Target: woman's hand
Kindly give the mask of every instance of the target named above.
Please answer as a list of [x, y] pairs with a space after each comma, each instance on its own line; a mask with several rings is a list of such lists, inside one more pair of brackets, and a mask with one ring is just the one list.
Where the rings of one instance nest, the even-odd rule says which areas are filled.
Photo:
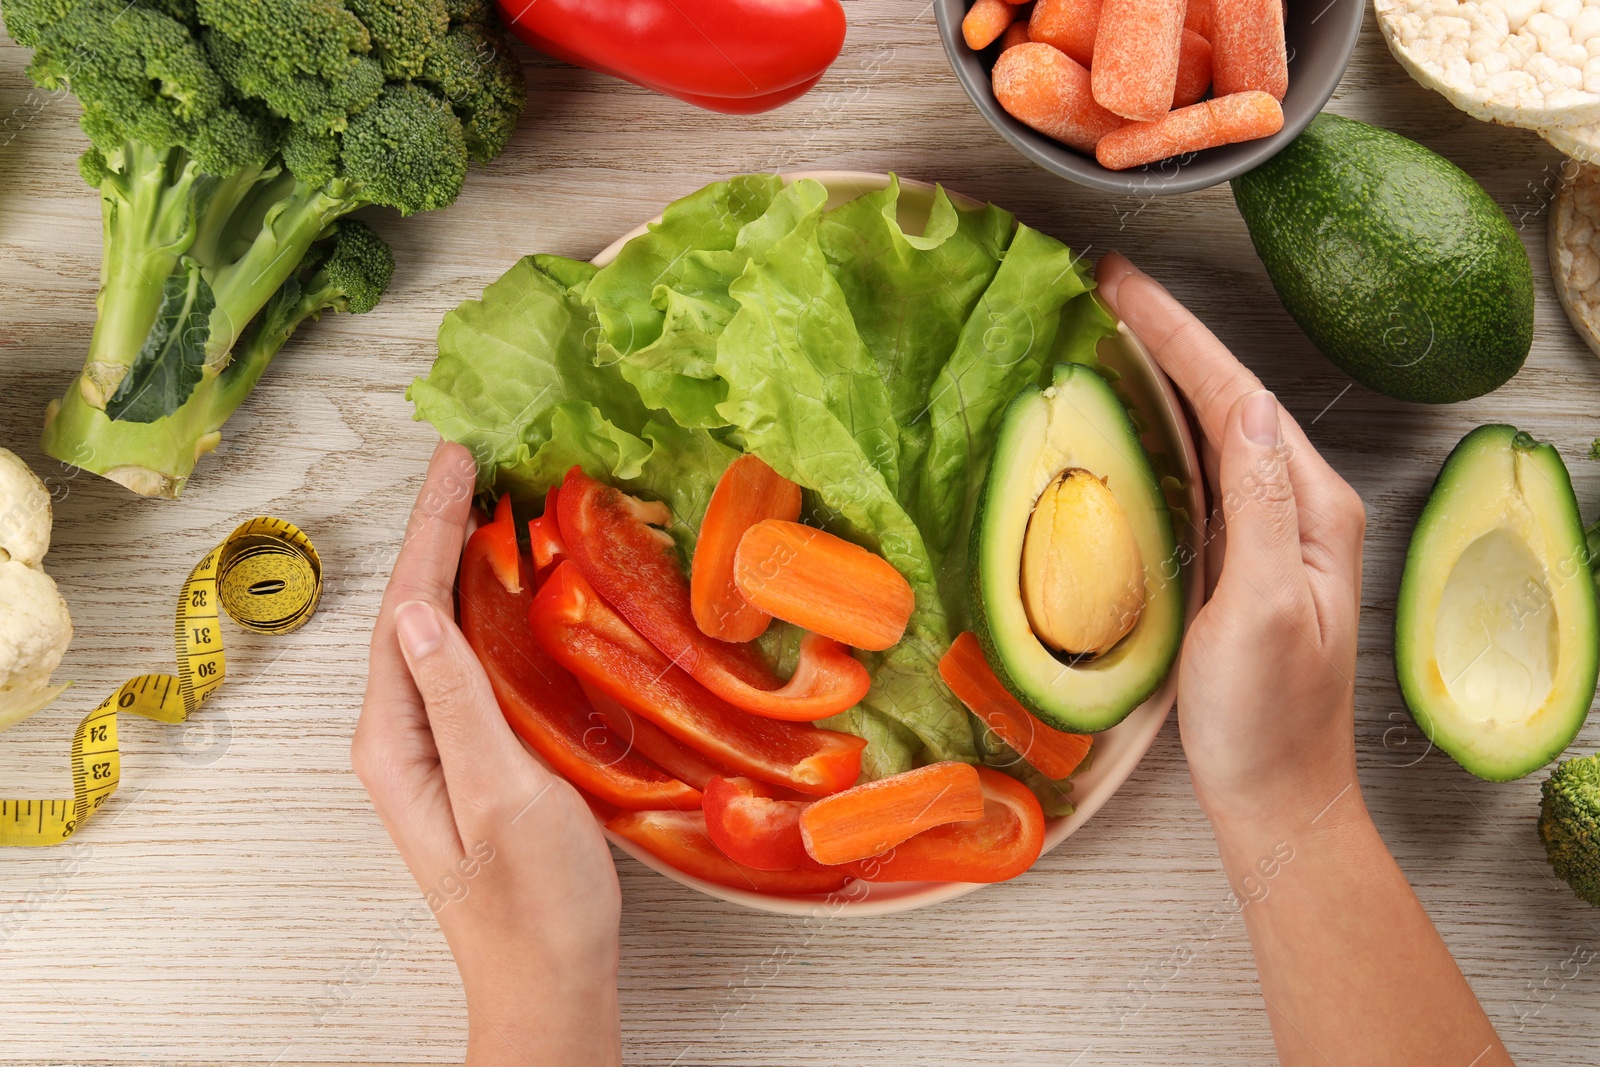
[[453, 584], [469, 521], [475, 473], [472, 458], [459, 444], [440, 444], [413, 512], [373, 633], [367, 694], [352, 746], [351, 762], [440, 924], [462, 975], [470, 1017], [468, 1064], [620, 1064], [620, 1029], [617, 1002], [619, 891], [610, 854], [586, 804], [573, 788], [536, 761], [506, 725], [484, 672], [454, 621]]
[[1468, 985], [1376, 832], [1361, 799], [1354, 760], [1353, 697], [1364, 513], [1359, 497], [1317, 454], [1295, 422], [1210, 332], [1157, 284], [1113, 253], [1098, 264], [1100, 291], [1186, 396], [1201, 427], [1213, 504], [1204, 528], [1215, 590], [1186, 635], [1179, 671], [1178, 705], [1181, 734], [1197, 796], [1213, 823], [1222, 860], [1249, 930], [1281, 1063], [1288, 1067], [1351, 1063], [1380, 1065], [1453, 1064], [1502, 1067], [1511, 1062]]
[[1099, 292], [1148, 348], [1191, 405], [1202, 433], [1212, 510], [1201, 530], [1208, 541], [1206, 567], [1214, 592], [1185, 638], [1179, 673], [1178, 707], [1181, 733], [1197, 796], [1213, 821], [1269, 814], [1311, 820], [1339, 799], [1359, 810], [1359, 794], [1342, 796], [1354, 784], [1353, 687], [1365, 517], [1361, 499], [1315, 451], [1298, 425], [1214, 336], [1161, 286], [1113, 252], [1098, 264]]

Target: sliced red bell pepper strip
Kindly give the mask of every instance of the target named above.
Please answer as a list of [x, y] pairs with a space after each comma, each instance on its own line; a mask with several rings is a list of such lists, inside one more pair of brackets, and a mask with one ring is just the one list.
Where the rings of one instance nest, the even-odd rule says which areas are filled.
[[926, 829], [948, 823], [981, 819], [985, 809], [979, 776], [972, 765], [947, 760], [869, 782], [811, 803], [802, 813], [798, 824], [807, 853], [821, 864], [841, 864], [879, 855]]
[[567, 555], [565, 546], [561, 539], [557, 515], [557, 505], [559, 494], [559, 485], [548, 490], [543, 513], [536, 519], [530, 521], [528, 526], [536, 583], [549, 573], [553, 566]]
[[712, 694], [664, 656], [602, 599], [570, 560], [559, 565], [533, 598], [530, 620], [535, 637], [558, 663], [590, 685], [707, 757], [745, 775], [812, 795], [825, 795], [847, 787], [857, 779], [864, 740], [847, 734], [750, 715]]
[[1091, 750], [1092, 737], [1056, 730], [1032, 715], [1000, 681], [988, 663], [976, 636], [970, 632], [962, 632], [939, 662], [940, 675], [951, 690], [990, 730], [1048, 778], [1059, 781], [1071, 775]]
[[516, 536], [511, 498], [505, 494], [496, 504], [493, 520], [479, 527], [469, 539], [463, 553], [474, 548], [489, 565], [505, 589], [513, 594], [523, 591], [521, 555]]
[[594, 711], [603, 719], [606, 726], [626, 745], [677, 778], [703, 791], [711, 779], [737, 774], [733, 770], [718, 764], [678, 741], [644, 717], [634, 714], [603, 691], [580, 680], [579, 684]]
[[707, 833], [704, 814], [700, 812], [642, 811], [625, 814], [607, 823], [607, 829], [636, 844], [683, 873], [724, 886], [777, 895], [817, 895], [841, 889], [850, 878], [842, 868], [804, 868], [787, 871], [766, 871], [741, 865], [720, 852]]
[[560, 529], [571, 558], [591, 585], [639, 632], [671, 661], [724, 701], [761, 716], [792, 721], [814, 721], [847, 710], [859, 702], [871, 686], [870, 675], [842, 644], [810, 634], [801, 644], [799, 666], [786, 684], [771, 671], [754, 645], [727, 643], [703, 634], [693, 615], [689, 582], [685, 579], [669, 536], [650, 523], [671, 521], [665, 506], [643, 503], [593, 479], [576, 466], [567, 473], [559, 498]]
[[798, 820], [810, 801], [784, 800], [769, 798], [759, 784], [749, 779], [714, 777], [703, 788], [702, 809], [705, 814], [707, 831], [715, 845], [728, 857], [745, 866], [771, 871], [789, 870], [817, 865], [805, 851]]
[[1008, 880], [1031, 868], [1043, 849], [1045, 818], [1039, 801], [1028, 787], [1001, 772], [985, 767], [978, 768], [984, 799], [984, 814], [980, 820], [942, 825], [913, 836], [883, 855], [845, 865], [855, 876], [867, 881], [954, 881], [988, 883]]
[[530, 581], [519, 581], [519, 591], [510, 591], [499, 575], [495, 559], [504, 550], [506, 534], [515, 535], [508, 509], [494, 522], [479, 528], [468, 542], [457, 579], [461, 628], [487, 673], [503, 713], [514, 731], [552, 768], [575, 785], [603, 801], [626, 810], [646, 808], [698, 809], [701, 794], [626, 747], [588, 705], [574, 678], [559, 666], [536, 642], [526, 620], [533, 597]]

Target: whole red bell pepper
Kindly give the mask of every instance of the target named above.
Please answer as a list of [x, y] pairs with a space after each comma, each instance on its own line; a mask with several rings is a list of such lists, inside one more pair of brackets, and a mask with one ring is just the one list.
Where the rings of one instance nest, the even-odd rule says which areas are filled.
[[525, 43], [555, 58], [620, 78], [710, 110], [731, 113], [751, 113], [769, 110], [800, 96], [816, 82], [839, 54], [847, 28], [840, 0], [505, 0], [498, 0], [503, 22]]
[[713, 777], [703, 787], [702, 809], [705, 815], [707, 832], [720, 851], [742, 865], [762, 870], [778, 871], [821, 866], [811, 859], [804, 846], [799, 820], [809, 801], [777, 799], [768, 796], [760, 784], [742, 777]]
[[850, 786], [858, 778], [863, 738], [804, 725], [750, 715], [709, 692], [646, 640], [602, 598], [570, 560], [559, 565], [533, 598], [529, 618], [535, 638], [558, 663], [591, 687], [602, 692], [708, 758], [739, 773], [811, 795], [825, 795]]
[[653, 522], [670, 520], [670, 512], [661, 504], [645, 504], [593, 479], [576, 466], [567, 473], [558, 496], [559, 527], [568, 556], [598, 593], [658, 650], [722, 700], [757, 715], [792, 721], [814, 721], [850, 709], [865, 696], [872, 682], [869, 672], [841, 643], [809, 633], [801, 642], [799, 663], [787, 683], [772, 672], [753, 643], [734, 644], [705, 635], [693, 615], [690, 583], [682, 570], [670, 537]]
[[850, 878], [849, 872], [839, 868], [803, 868], [785, 871], [766, 871], [739, 864], [722, 853], [707, 834], [705, 818], [702, 812], [640, 811], [624, 814], [608, 822], [607, 829], [634, 843], [683, 873], [713, 883], [746, 890], [777, 895], [815, 895], [840, 890]]
[[[624, 810], [648, 808], [698, 809], [701, 794], [630, 749], [589, 706], [575, 679], [540, 648], [527, 624], [533, 593], [525, 562], [518, 554], [510, 509], [503, 502], [494, 521], [478, 529], [466, 544], [457, 579], [461, 629], [483, 665], [508, 724], [555, 771], [594, 797]], [[508, 563], [515, 588], [509, 588], [505, 577]]]

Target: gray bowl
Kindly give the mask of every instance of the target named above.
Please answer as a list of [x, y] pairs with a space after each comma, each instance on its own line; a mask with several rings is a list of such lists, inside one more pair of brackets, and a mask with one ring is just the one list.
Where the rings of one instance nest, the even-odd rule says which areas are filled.
[[1286, 31], [1289, 60], [1289, 87], [1283, 103], [1285, 127], [1273, 137], [1210, 149], [1120, 172], [1105, 169], [1094, 159], [1037, 132], [1011, 117], [997, 102], [991, 89], [990, 70], [998, 53], [997, 44], [976, 53], [963, 40], [960, 27], [970, 0], [934, 0], [937, 22], [947, 56], [966, 93], [987, 121], [1024, 156], [1057, 175], [1104, 192], [1134, 195], [1161, 195], [1193, 191], [1224, 182], [1261, 164], [1293, 140], [1330, 99], [1356, 47], [1367, 0], [1288, 0]]

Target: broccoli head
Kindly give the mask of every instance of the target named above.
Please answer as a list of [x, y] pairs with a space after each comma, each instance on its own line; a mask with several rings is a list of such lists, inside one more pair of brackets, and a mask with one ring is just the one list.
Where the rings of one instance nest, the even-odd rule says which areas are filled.
[[1559, 764], [1542, 788], [1539, 833], [1554, 872], [1569, 885], [1578, 896], [1590, 904], [1600, 908], [1600, 753], [1591, 756], [1569, 759]]
[[79, 170], [102, 193], [105, 253], [99, 312], [83, 372], [47, 418], [44, 449], [144, 492], [177, 495], [199, 455], [215, 446], [222, 423], [260, 373], [231, 365], [238, 359], [261, 368], [300, 322], [329, 310], [368, 311], [387, 285], [393, 258], [367, 227], [339, 220], [364, 205], [393, 207], [403, 214], [446, 207], [458, 197], [470, 161], [487, 162], [503, 150], [525, 102], [521, 74], [487, 0], [0, 0], [0, 13], [17, 41], [35, 49], [28, 73], [42, 88], [71, 90], [82, 102], [82, 127], [90, 141]]

